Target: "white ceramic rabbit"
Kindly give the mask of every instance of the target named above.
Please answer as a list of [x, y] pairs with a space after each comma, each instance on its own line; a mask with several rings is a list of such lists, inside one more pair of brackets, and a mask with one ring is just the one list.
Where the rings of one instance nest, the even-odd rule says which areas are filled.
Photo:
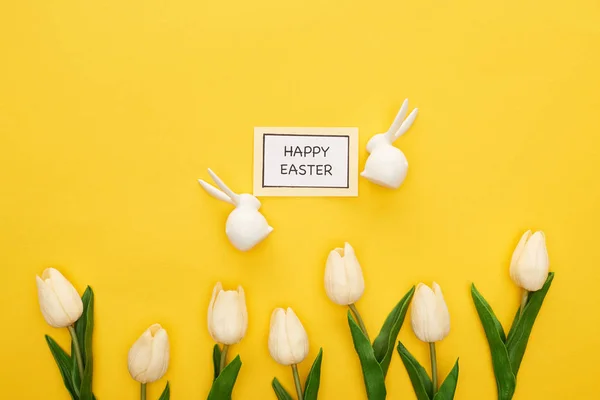
[[366, 148], [369, 155], [366, 162], [364, 170], [359, 174], [363, 177], [376, 184], [389, 188], [396, 189], [402, 184], [407, 175], [408, 163], [406, 158], [403, 152], [392, 145], [394, 141], [407, 131], [413, 123], [416, 118], [418, 111], [416, 107], [405, 120], [408, 108], [408, 99], [405, 99], [398, 113], [391, 126], [387, 132], [374, 135], [367, 144]]
[[226, 235], [233, 246], [240, 251], [247, 251], [266, 238], [273, 230], [263, 215], [258, 211], [261, 206], [260, 201], [254, 196], [250, 194], [237, 194], [227, 187], [221, 179], [210, 169], [207, 171], [220, 190], [200, 179], [199, 183], [209, 194], [218, 199], [232, 204], [236, 207], [229, 215], [226, 222]]

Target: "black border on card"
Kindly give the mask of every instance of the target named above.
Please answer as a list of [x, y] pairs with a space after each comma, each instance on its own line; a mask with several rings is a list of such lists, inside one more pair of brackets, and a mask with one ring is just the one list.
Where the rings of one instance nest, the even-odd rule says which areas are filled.
[[[261, 171], [262, 175], [261, 188], [291, 188], [304, 189], [302, 188], [311, 189], [349, 189], [350, 187], [349, 177], [350, 173], [350, 135], [337, 135], [315, 134], [296, 134], [268, 133], [263, 133], [262, 136], [263, 153], [262, 158], [262, 166]], [[322, 137], [345, 138], [347, 139], [347, 147], [348, 151], [347, 158], [347, 181], [345, 187], [332, 186], [265, 186], [265, 136], [292, 136], [315, 137]]]

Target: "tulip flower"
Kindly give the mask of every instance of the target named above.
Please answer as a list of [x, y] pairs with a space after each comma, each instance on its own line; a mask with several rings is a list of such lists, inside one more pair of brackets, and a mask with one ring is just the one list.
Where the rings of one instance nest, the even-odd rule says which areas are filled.
[[346, 242], [343, 248], [336, 248], [330, 252], [326, 263], [325, 276], [325, 289], [328, 297], [336, 304], [346, 306], [354, 303], [360, 299], [364, 291], [365, 286], [361, 268], [353, 248]]
[[449, 334], [450, 328], [450, 316], [440, 287], [437, 283], [433, 282], [433, 290], [425, 284], [419, 283], [416, 289], [411, 308], [411, 320], [413, 331], [419, 340], [429, 343], [432, 372], [432, 379], [434, 391], [437, 391], [437, 364], [436, 357], [435, 342], [443, 340]]
[[269, 346], [269, 351], [274, 360], [280, 364], [287, 366], [300, 363], [304, 360], [308, 353], [309, 346], [307, 334], [302, 324], [292, 309], [288, 308], [285, 310], [281, 308], [276, 308], [272, 314], [270, 323]]
[[[488, 341], [493, 363], [493, 369], [495, 376], [499, 400], [512, 400], [518, 380], [518, 374], [537, 317], [554, 279], [554, 272], [549, 272], [549, 262], [544, 233], [540, 231], [533, 233], [528, 229], [522, 236], [513, 253], [510, 264], [510, 277], [522, 290], [521, 304], [510, 327], [505, 330], [496, 317], [490, 305], [473, 284], [471, 286], [471, 295]], [[508, 362], [501, 361], [506, 359], [507, 354], [509, 357]]]
[[248, 323], [248, 318], [244, 290], [240, 285], [237, 290], [224, 290], [222, 285], [219, 281], [213, 289], [212, 296], [208, 310], [208, 329], [211, 336], [217, 343], [223, 344], [223, 348], [221, 352], [220, 372], [226, 365], [227, 352], [230, 345], [239, 343], [246, 334]]
[[421, 283], [417, 286], [412, 304], [411, 310], [412, 314], [411, 319], [412, 327], [415, 334], [421, 341], [429, 343], [440, 341], [448, 335], [450, 328], [450, 320], [449, 313], [440, 286], [434, 282], [433, 285], [433, 290], [426, 285]]
[[163, 377], [167, 370], [170, 356], [170, 347], [167, 332], [162, 328], [160, 324], [153, 324], [142, 334], [129, 350], [128, 357], [128, 367], [131, 377], [141, 384], [141, 399], [146, 400], [146, 384], [156, 381]]
[[277, 308], [273, 312], [271, 317], [268, 344], [270, 355], [277, 363], [287, 366], [291, 366], [298, 396], [298, 399], [302, 399], [302, 389], [297, 367], [297, 365], [305, 359], [308, 354], [309, 348], [308, 336], [302, 324], [292, 309], [288, 308], [285, 310], [281, 308]]
[[522, 235], [518, 244], [513, 253], [510, 266], [510, 274], [513, 281], [520, 287], [528, 291], [536, 291], [542, 288], [547, 278], [549, 270], [549, 261], [543, 232], [539, 231], [532, 234], [530, 229]]
[[326, 264], [324, 280], [326, 293], [330, 300], [339, 305], [348, 306], [354, 314], [361, 329], [368, 339], [366, 327], [354, 303], [358, 301], [363, 295], [365, 287], [364, 280], [361, 268], [353, 248], [349, 243], [345, 243], [344, 248], [336, 248], [329, 253]]
[[53, 268], [48, 268], [43, 271], [41, 278], [36, 276], [38, 295], [41, 311], [47, 323], [53, 327], [58, 328], [63, 328], [71, 326], [81, 317], [83, 310], [83, 303], [77, 291], [71, 283], [57, 270]]
[[38, 297], [42, 314], [47, 323], [53, 327], [58, 328], [67, 328], [74, 344], [75, 356], [77, 363], [80, 376], [83, 376], [84, 368], [80, 344], [74, 326], [75, 322], [80, 318], [83, 312], [83, 302], [77, 291], [71, 283], [57, 270], [53, 268], [47, 268], [43, 272], [41, 277], [36, 276], [36, 281], [38, 292]]

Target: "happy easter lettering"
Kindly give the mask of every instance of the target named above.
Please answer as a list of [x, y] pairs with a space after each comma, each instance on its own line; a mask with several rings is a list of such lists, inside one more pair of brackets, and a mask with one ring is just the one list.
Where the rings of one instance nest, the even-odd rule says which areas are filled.
[[[281, 175], [307, 175], [311, 176], [315, 175], [319, 176], [328, 175], [332, 175], [332, 170], [333, 168], [331, 164], [319, 164], [297, 163], [282, 163], [280, 166], [280, 171]], [[317, 157], [327, 158], [327, 153], [331, 147], [315, 146], [283, 146], [283, 154], [285, 158], [294, 158], [298, 157], [302, 158]]]

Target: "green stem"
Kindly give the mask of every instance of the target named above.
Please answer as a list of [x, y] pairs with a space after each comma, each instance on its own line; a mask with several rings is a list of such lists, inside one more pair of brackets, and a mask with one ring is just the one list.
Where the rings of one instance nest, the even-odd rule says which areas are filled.
[[433, 396], [434, 394], [434, 397], [438, 390], [437, 366], [436, 353], [435, 344], [436, 343], [433, 342], [429, 343], [430, 354], [431, 364], [432, 381], [433, 389]]
[[370, 341], [369, 336], [365, 325], [359, 312], [354, 304], [349, 304], [350, 309], [354, 315], [360, 328], [370, 343]]
[[84, 369], [80, 346], [79, 343], [76, 332], [73, 326], [69, 326], [67, 327], [71, 336], [74, 346], [73, 346], [75, 350], [75, 355], [79, 371], [80, 377], [82, 380], [84, 373]]
[[146, 387], [147, 387], [145, 383], [142, 383], [141, 386], [141, 400], [146, 400]]
[[303, 400], [303, 395], [302, 388], [298, 371], [296, 363], [291, 365], [292, 368], [295, 384], [298, 400]]
[[519, 318], [521, 318], [524, 309], [527, 303], [528, 299], [529, 292], [525, 289], [523, 289], [523, 293], [522, 294], [520, 307]]
[[227, 355], [229, 347], [229, 345], [223, 345], [223, 348], [221, 352], [220, 365], [220, 371], [218, 372], [222, 372], [224, 368], [225, 368], [227, 363], [226, 358], [227, 360]]

